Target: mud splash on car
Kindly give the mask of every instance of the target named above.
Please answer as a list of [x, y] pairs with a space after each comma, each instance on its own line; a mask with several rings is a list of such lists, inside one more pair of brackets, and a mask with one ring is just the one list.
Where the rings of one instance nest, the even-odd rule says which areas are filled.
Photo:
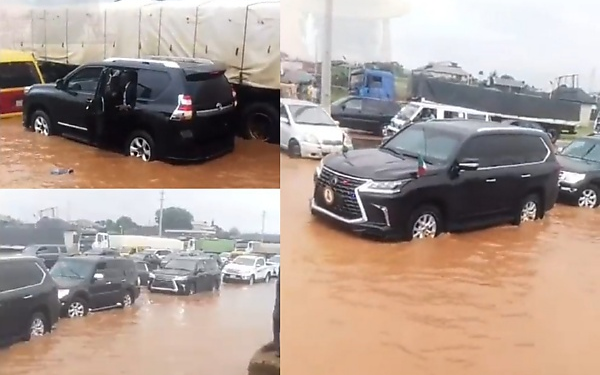
[[433, 374], [458, 375], [560, 375], [568, 373], [591, 375], [600, 372], [600, 359], [593, 349], [600, 344], [600, 258], [598, 228], [600, 224], [600, 210], [585, 210], [559, 205], [542, 221], [518, 227], [507, 226], [470, 233], [444, 235], [434, 240], [405, 244], [373, 242], [348, 234], [311, 217], [308, 205], [312, 190], [312, 174], [317, 163], [309, 160], [293, 160], [281, 155], [282, 230], [286, 251], [283, 261], [287, 270], [283, 293], [282, 347], [286, 375], [320, 374], [337, 375], [394, 374], [428, 375]]

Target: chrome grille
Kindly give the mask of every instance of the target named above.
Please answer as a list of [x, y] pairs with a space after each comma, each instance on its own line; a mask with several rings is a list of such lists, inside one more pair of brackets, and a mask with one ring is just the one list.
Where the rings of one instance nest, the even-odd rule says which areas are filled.
[[[362, 217], [362, 212], [356, 196], [355, 189], [366, 182], [365, 180], [339, 174], [324, 167], [320, 175], [317, 180], [314, 193], [315, 203], [319, 206], [326, 209], [335, 214], [350, 220], [354, 219], [358, 219]], [[332, 206], [327, 205], [324, 201], [323, 194], [324, 187], [329, 187], [335, 192], [335, 200]]]
[[177, 288], [174, 281], [170, 280], [155, 279], [152, 283], [152, 288], [161, 289], [165, 289], [177, 291]]

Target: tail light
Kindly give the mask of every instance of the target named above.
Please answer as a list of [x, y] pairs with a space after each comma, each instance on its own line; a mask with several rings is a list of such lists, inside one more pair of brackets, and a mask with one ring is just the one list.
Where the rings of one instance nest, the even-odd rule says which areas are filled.
[[178, 121], [191, 120], [193, 117], [193, 105], [191, 96], [182, 94], [178, 96], [178, 104], [176, 108], [171, 115], [170, 119], [174, 121]]
[[235, 89], [232, 88], [233, 103], [234, 107], [237, 106], [237, 94], [235, 90]]

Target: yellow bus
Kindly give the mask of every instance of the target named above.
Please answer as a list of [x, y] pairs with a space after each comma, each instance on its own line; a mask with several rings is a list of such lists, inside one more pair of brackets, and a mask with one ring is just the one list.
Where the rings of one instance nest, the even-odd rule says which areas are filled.
[[25, 88], [34, 84], [45, 83], [41, 71], [33, 54], [25, 52], [8, 50], [0, 50], [0, 118], [3, 118], [21, 115]]

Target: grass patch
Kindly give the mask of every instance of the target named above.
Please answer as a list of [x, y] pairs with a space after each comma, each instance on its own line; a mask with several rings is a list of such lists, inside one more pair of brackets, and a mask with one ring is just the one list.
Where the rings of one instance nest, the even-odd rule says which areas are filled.
[[582, 126], [578, 128], [576, 134], [561, 134], [560, 139], [563, 140], [567, 141], [571, 141], [581, 136], [585, 136], [591, 133], [593, 133], [593, 127], [583, 126]]

